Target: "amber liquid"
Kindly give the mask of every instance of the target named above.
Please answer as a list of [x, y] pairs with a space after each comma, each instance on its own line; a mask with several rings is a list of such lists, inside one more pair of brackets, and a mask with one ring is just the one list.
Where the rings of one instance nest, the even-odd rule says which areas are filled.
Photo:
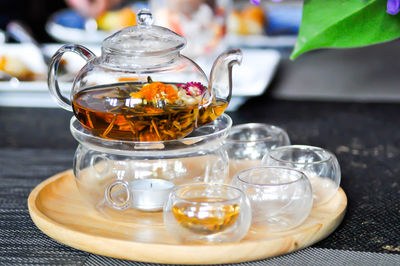
[[[206, 107], [200, 108], [198, 104], [193, 105], [161, 104], [148, 103], [139, 99], [131, 99], [130, 93], [139, 91], [134, 86], [117, 84], [119, 85], [104, 87], [96, 87], [84, 90], [74, 96], [73, 103], [73, 108], [75, 115], [80, 122], [95, 135], [105, 138], [111, 139], [137, 141], [162, 141], [182, 138], [189, 134], [196, 126], [197, 120], [197, 128], [214, 120], [224, 112], [228, 104], [224, 101], [215, 100]], [[137, 87], [138, 83], [132, 83]]]
[[[217, 204], [219, 205], [211, 204], [202, 204], [194, 205], [191, 203], [185, 202], [181, 202], [172, 207], [172, 212], [175, 218], [181, 226], [195, 233], [207, 235], [224, 231], [235, 223], [239, 215], [239, 205], [235, 204]], [[223, 200], [219, 198], [196, 198], [190, 200], [194, 201], [208, 203], [217, 202]]]

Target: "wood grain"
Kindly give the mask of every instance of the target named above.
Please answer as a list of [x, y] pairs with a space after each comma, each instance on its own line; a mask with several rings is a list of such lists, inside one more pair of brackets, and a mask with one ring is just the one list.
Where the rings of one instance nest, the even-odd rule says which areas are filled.
[[232, 263], [262, 259], [292, 252], [309, 246], [326, 237], [335, 230], [342, 220], [347, 206], [347, 199], [344, 191], [340, 188], [336, 195], [327, 203], [314, 208], [306, 221], [295, 229], [278, 233], [269, 233], [260, 227], [252, 226], [246, 237], [241, 242], [207, 245], [193, 245], [180, 243], [172, 236], [168, 235], [162, 223], [162, 213], [138, 213], [138, 216], [145, 215], [144, 223], [139, 223], [132, 218], [132, 222], [118, 222], [107, 219], [85, 206], [76, 187], [72, 170], [69, 170], [56, 175], [39, 184], [31, 193], [28, 200], [29, 211], [32, 219], [38, 228], [53, 239], [72, 247], [97, 254], [118, 258], [138, 261], [160, 263], [195, 264], [205, 264]]

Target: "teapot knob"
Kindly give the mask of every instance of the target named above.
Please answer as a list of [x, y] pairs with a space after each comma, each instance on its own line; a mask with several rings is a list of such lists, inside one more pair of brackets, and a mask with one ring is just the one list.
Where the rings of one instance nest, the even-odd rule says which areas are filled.
[[139, 25], [144, 26], [151, 26], [153, 24], [153, 20], [152, 13], [147, 9], [141, 9], [137, 14], [137, 20]]

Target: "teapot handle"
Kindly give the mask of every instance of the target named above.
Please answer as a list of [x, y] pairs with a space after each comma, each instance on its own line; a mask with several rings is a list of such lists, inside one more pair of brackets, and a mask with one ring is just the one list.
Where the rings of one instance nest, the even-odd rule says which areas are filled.
[[57, 79], [57, 70], [62, 57], [64, 53], [68, 52], [72, 52], [78, 54], [87, 61], [91, 60], [91, 59], [96, 57], [95, 54], [85, 47], [80, 45], [65, 45], [59, 48], [52, 58], [49, 66], [48, 77], [48, 86], [50, 93], [60, 107], [69, 111], [72, 111], [72, 104], [71, 100], [63, 95], [60, 90]]

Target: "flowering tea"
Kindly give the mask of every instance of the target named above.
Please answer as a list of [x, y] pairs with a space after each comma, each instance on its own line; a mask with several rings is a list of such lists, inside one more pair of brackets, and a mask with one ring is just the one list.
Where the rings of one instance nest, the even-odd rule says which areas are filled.
[[73, 108], [75, 115], [80, 122], [94, 134], [103, 138], [134, 141], [163, 141], [183, 138], [198, 127], [213, 121], [224, 112], [228, 104], [225, 100], [210, 99], [205, 103], [203, 98], [206, 88], [199, 83], [188, 83], [184, 84], [153, 82], [145, 83], [133, 82], [88, 88], [75, 95], [73, 101]]
[[208, 203], [213, 203], [225, 200], [224, 199], [216, 198], [195, 198], [190, 200], [192, 201], [201, 202], [197, 205], [187, 202], [181, 202], [172, 207], [172, 212], [175, 218], [181, 226], [195, 233], [207, 235], [224, 231], [235, 223], [239, 215], [239, 205], [237, 204], [207, 204]]

